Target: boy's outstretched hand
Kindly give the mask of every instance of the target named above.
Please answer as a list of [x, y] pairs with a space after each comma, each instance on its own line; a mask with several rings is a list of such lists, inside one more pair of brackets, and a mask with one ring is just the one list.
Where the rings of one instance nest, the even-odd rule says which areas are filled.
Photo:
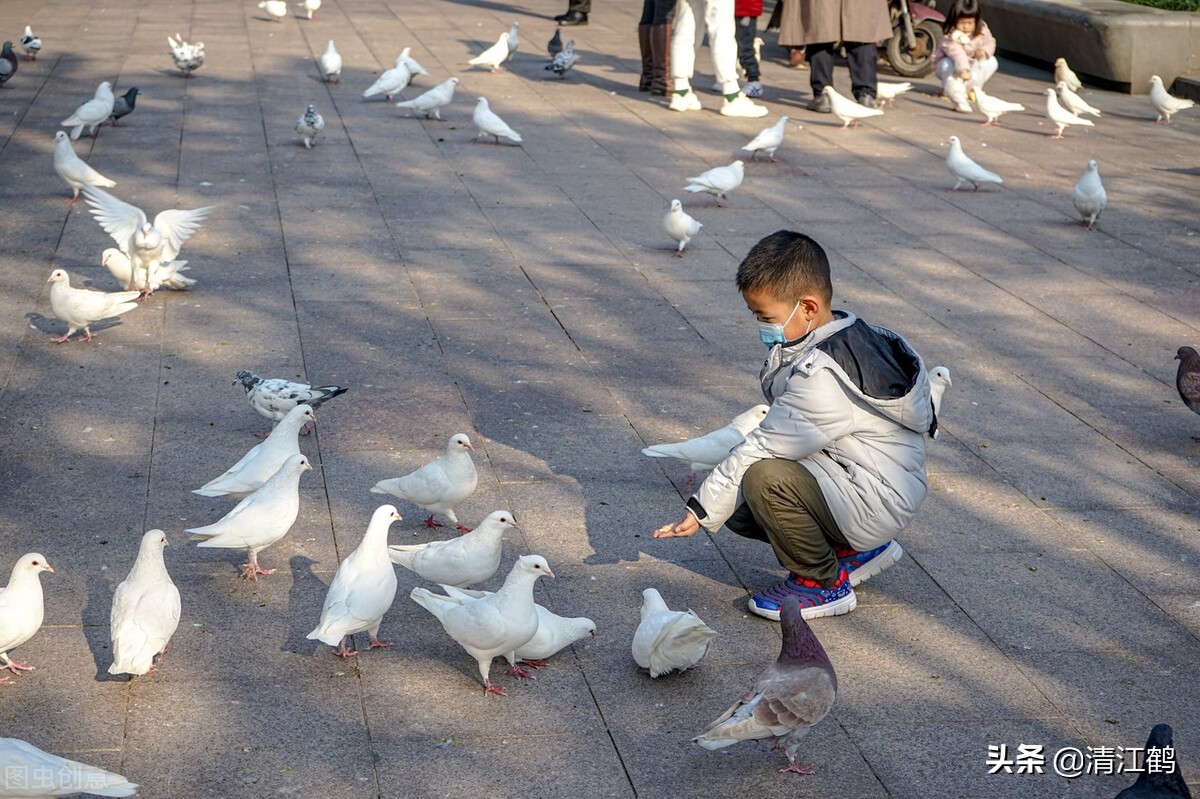
[[655, 539], [676, 537], [688, 537], [693, 535], [700, 529], [700, 525], [695, 516], [690, 513], [685, 513], [684, 517], [677, 523], [664, 525], [654, 531], [653, 536]]

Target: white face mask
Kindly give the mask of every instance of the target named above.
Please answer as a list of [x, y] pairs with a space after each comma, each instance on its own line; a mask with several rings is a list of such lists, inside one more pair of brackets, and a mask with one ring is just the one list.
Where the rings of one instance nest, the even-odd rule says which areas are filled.
[[[787, 341], [785, 330], [786, 325], [791, 321], [799, 307], [799, 302], [797, 302], [788, 318], [783, 324], [759, 322], [759, 337], [761, 342], [769, 348]], [[813, 320], [809, 320], [804, 333], [800, 338], [808, 334]]]

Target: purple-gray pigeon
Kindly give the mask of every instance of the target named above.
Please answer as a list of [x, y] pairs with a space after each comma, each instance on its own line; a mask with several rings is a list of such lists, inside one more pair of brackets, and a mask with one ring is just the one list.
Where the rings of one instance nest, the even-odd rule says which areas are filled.
[[785, 751], [790, 763], [779, 772], [814, 773], [811, 765], [796, 765], [796, 752], [801, 741], [811, 728], [828, 714], [836, 698], [837, 680], [833, 666], [821, 644], [804, 619], [797, 598], [789, 597], [784, 601], [781, 611], [783, 645], [777, 660], [761, 674], [750, 689], [703, 733], [692, 740], [708, 750], [720, 749], [742, 740], [774, 738], [777, 746]]
[[[1200, 414], [1200, 356], [1194, 348], [1189, 346], [1182, 346], [1177, 351], [1176, 360], [1180, 361], [1176, 379], [1177, 390], [1183, 401], [1193, 412]], [[1200, 441], [1200, 437], [1193, 436], [1193, 440]]]
[[[1169, 760], [1160, 764], [1165, 768], [1151, 772], [1148, 768], [1140, 774], [1134, 784], [1117, 795], [1116, 799], [1191, 799], [1191, 794], [1177, 764], [1171, 763], [1171, 773], [1164, 772]], [[1152, 749], [1164, 750], [1173, 748], [1173, 731], [1170, 725], [1161, 723], [1152, 728], [1145, 746], [1145, 756], [1149, 757]], [[1191, 354], [1195, 357], [1194, 349]]]

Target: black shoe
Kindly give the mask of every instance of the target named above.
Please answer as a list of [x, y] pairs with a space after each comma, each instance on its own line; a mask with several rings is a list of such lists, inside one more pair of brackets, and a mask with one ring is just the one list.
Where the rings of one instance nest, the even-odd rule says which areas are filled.
[[808, 110], [818, 113], [828, 114], [832, 112], [830, 99], [823, 93], [818, 95], [812, 100], [807, 105]]
[[570, 12], [565, 13], [561, 14], [554, 17], [554, 21], [561, 22], [568, 17]]
[[559, 26], [584, 26], [588, 24], [588, 15], [578, 11], [570, 11], [563, 19], [559, 21]]
[[870, 109], [874, 109], [878, 107], [878, 104], [875, 97], [865, 93], [857, 95], [855, 98], [858, 103], [863, 106]]

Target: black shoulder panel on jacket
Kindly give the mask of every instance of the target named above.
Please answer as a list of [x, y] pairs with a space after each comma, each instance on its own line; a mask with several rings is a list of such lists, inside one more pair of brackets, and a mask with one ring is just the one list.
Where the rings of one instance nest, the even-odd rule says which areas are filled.
[[860, 318], [854, 324], [833, 334], [816, 346], [836, 361], [865, 395], [877, 399], [892, 399], [902, 397], [910, 392], [919, 373], [918, 361], [898, 338], [892, 338], [877, 331]]

